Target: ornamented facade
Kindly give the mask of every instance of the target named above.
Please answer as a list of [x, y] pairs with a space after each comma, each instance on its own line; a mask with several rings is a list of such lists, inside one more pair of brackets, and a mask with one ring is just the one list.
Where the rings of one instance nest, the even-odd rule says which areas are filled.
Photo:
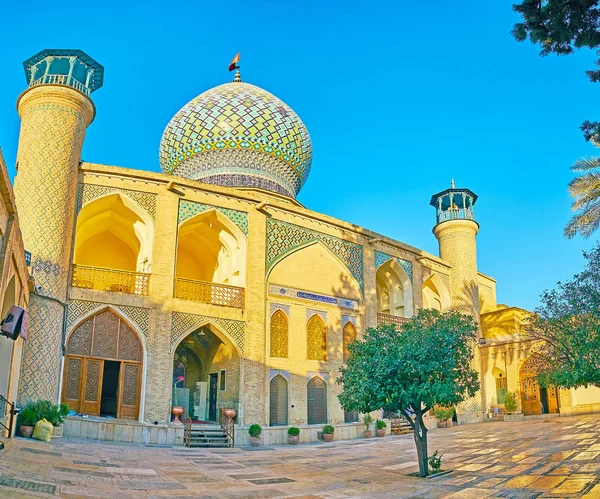
[[[444, 310], [455, 307], [473, 315], [482, 325], [475, 361], [483, 382], [480, 393], [458, 409], [459, 422], [481, 421], [500, 400], [507, 387], [541, 398], [541, 391], [530, 383], [521, 391], [519, 369], [529, 356], [528, 344], [520, 329], [524, 312], [496, 304], [495, 280], [477, 271], [476, 236], [479, 226], [472, 213], [477, 196], [467, 189], [450, 188], [433, 196], [431, 203], [438, 212], [434, 232], [440, 243], [439, 257], [357, 226], [307, 209], [294, 199], [308, 178], [313, 155], [307, 129], [293, 110], [269, 92], [237, 80], [209, 90], [186, 104], [168, 123], [160, 143], [161, 174], [80, 161], [81, 147], [96, 110], [89, 94], [103, 86], [103, 67], [81, 51], [44, 50], [24, 63], [29, 86], [18, 99], [18, 110], [22, 120], [15, 191], [26, 247], [32, 254], [32, 273], [40, 287], [30, 302], [31, 329], [23, 357], [19, 401], [41, 398], [66, 401], [73, 410], [92, 416], [117, 418], [124, 428], [107, 435], [77, 427], [75, 417], [64, 431], [96, 438], [136, 441], [145, 430], [153, 443], [170, 442], [171, 406], [182, 406], [192, 420], [216, 422], [221, 408], [237, 409], [237, 425], [262, 424], [267, 442], [283, 442], [285, 425], [310, 426], [311, 437], [325, 422], [339, 426], [338, 437], [355, 437], [361, 430], [355, 413], [344, 412], [336, 398], [341, 388], [334, 383], [350, 342], [361, 336], [364, 329], [383, 323], [400, 324], [424, 306]], [[555, 391], [556, 406], [546, 402], [548, 411], [573, 406], [580, 395]], [[531, 413], [542, 409], [542, 403], [526, 405]]]

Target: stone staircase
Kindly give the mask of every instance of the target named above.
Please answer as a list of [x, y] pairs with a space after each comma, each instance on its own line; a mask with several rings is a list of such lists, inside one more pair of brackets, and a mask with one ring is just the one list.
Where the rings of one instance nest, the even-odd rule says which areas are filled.
[[220, 426], [216, 425], [210, 425], [210, 426], [198, 424], [192, 424], [191, 427], [189, 447], [212, 448], [226, 448], [233, 447], [231, 439], [226, 435]]
[[399, 417], [401, 418], [394, 418], [390, 420], [390, 428], [391, 434], [396, 435], [410, 434], [413, 433], [412, 428], [409, 423], [405, 418]]

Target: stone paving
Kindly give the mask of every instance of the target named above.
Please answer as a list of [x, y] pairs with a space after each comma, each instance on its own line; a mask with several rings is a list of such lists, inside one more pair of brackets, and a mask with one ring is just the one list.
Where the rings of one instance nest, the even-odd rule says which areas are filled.
[[64, 438], [47, 443], [16, 438], [0, 456], [0, 498], [59, 497], [142, 497], [267, 498], [289, 497], [298, 499], [411, 497], [492, 498], [579, 497], [600, 498], [600, 415], [529, 420], [522, 422], [499, 422], [433, 430], [429, 433], [430, 453], [437, 449], [443, 456], [443, 468], [453, 472], [430, 479], [415, 478], [406, 475], [416, 469], [413, 436], [397, 436], [305, 445], [216, 450], [190, 449], [181, 447], [123, 444]]

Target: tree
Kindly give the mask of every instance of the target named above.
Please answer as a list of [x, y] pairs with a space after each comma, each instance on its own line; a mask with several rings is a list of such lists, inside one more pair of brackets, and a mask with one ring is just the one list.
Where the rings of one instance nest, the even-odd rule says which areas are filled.
[[570, 167], [573, 172], [584, 172], [569, 182], [569, 191], [574, 200], [572, 204], [572, 210], [578, 212], [571, 217], [564, 230], [564, 235], [568, 238], [572, 238], [578, 234], [585, 238], [589, 237], [597, 230], [600, 225], [600, 158], [582, 158]]
[[539, 378], [542, 385], [552, 384], [565, 388], [593, 385], [600, 387], [600, 244], [591, 251], [584, 253], [587, 263], [583, 271], [568, 281], [558, 283], [556, 289], [544, 292], [541, 296], [542, 305], [536, 309], [535, 314], [529, 319], [527, 327], [529, 335], [535, 340], [542, 366]]
[[424, 414], [436, 405], [453, 406], [476, 394], [479, 389], [478, 373], [471, 368], [477, 331], [477, 325], [472, 317], [455, 311], [443, 313], [428, 309], [424, 309], [397, 330], [395, 326], [384, 325], [367, 330], [363, 339], [355, 341], [349, 345], [350, 356], [345, 367], [341, 368], [341, 375], [336, 381], [344, 387], [339, 399], [344, 409], [366, 413], [381, 409], [398, 412], [407, 418], [413, 430], [418, 457], [420, 476], [428, 476], [427, 430], [423, 420]]

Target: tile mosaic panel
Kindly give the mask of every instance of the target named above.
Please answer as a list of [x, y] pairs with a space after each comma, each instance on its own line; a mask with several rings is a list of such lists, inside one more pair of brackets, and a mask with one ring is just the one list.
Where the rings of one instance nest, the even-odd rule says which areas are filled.
[[179, 200], [178, 223], [179, 223], [200, 213], [214, 209], [225, 215], [234, 223], [235, 223], [246, 236], [248, 235], [248, 215], [246, 212], [195, 202], [181, 199]]
[[350, 322], [355, 326], [353, 327], [357, 327], [357, 317], [354, 316], [342, 315], [342, 328], [349, 322]]
[[[149, 309], [138, 307], [118, 305], [110, 305], [109, 307], [114, 308], [133, 324], [137, 326], [138, 329], [147, 337], [149, 325]], [[89, 301], [77, 300], [70, 300], [67, 307], [67, 330], [80, 318], [87, 315], [96, 310], [100, 310], [108, 305], [102, 303]]]
[[308, 383], [313, 377], [318, 376], [322, 377], [326, 382], [329, 382], [329, 372], [317, 371], [309, 371], [306, 378]]
[[274, 303], [270, 303], [270, 315], [273, 315], [274, 312], [278, 310], [282, 310], [288, 317], [289, 319], [290, 311], [290, 307], [291, 306], [282, 304]]
[[407, 274], [412, 281], [413, 275], [412, 266], [412, 262], [402, 259], [398, 257], [394, 257], [378, 251], [375, 251], [375, 265], [376, 269], [389, 260], [392, 259], [396, 260]]
[[323, 311], [319, 310], [311, 309], [307, 308], [306, 311], [306, 320], [308, 321], [312, 316], [316, 315], [320, 317], [327, 326], [327, 313]]
[[80, 184], [77, 201], [77, 210], [78, 212], [85, 203], [109, 194], [118, 193], [129, 197], [147, 211], [154, 221], [156, 218], [156, 211], [157, 195], [154, 193], [145, 192], [123, 189], [110, 186], [106, 186], [91, 184]]
[[270, 369], [269, 374], [269, 381], [271, 381], [275, 376], [280, 374], [281, 375], [289, 382], [291, 377], [290, 375], [290, 371], [274, 369]]
[[329, 304], [348, 309], [358, 310], [359, 306], [359, 302], [355, 300], [313, 293], [275, 284], [271, 284], [269, 287], [269, 293], [273, 295], [286, 296], [292, 298], [298, 298], [304, 300]]
[[173, 350], [175, 346], [182, 337], [190, 333], [195, 329], [203, 325], [210, 323], [214, 323], [228, 333], [234, 343], [238, 345], [243, 354], [245, 350], [245, 323], [240, 321], [179, 312], [172, 312], [171, 340], [171, 349]]

